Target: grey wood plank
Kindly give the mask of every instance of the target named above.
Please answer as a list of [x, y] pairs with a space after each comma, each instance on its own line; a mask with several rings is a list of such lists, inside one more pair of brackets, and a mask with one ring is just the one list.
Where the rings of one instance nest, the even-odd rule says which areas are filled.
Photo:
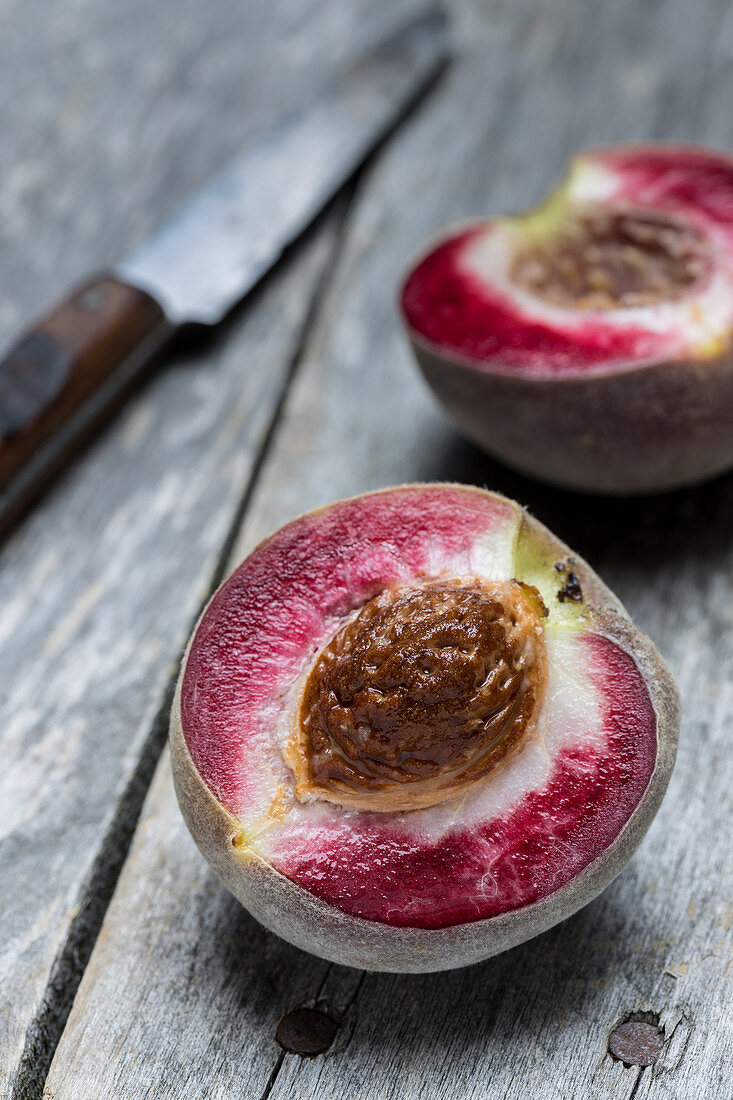
[[163, 723], [158, 721], [176, 658], [217, 569], [221, 552], [278, 402], [317, 280], [333, 244], [332, 226], [282, 279], [276, 279], [243, 326], [236, 326], [208, 358], [176, 363], [143, 394], [7, 548], [0, 578], [0, 642], [6, 690], [2, 743], [4, 764], [0, 778], [0, 873], [3, 881], [2, 954], [0, 961], [0, 1079], [20, 1085], [42, 1063], [56, 1036], [59, 1016], [65, 1009], [112, 885], [162, 739]]
[[[74, 1012], [84, 1013], [85, 1027], [75, 1033], [45, 1089], [44, 1096], [124, 1098], [203, 1097], [224, 1100], [237, 1096], [260, 1097], [279, 1063], [280, 1053], [272, 1038], [284, 1004], [300, 1004], [327, 975], [328, 963], [303, 957], [302, 953], [262, 929], [230, 896], [225, 894], [202, 862], [178, 812], [166, 753], [160, 764], [144, 809], [144, 818], [124, 868], [117, 896], [125, 899], [124, 913], [118, 905], [94, 949], [95, 967], [105, 971], [114, 982], [82, 981]], [[164, 1004], [168, 1018], [163, 1027], [160, 1012]], [[173, 897], [180, 899], [181, 905], [170, 905]]]
[[[733, 22], [721, 0], [706, 0], [692, 8], [678, 0], [592, 6], [573, 0], [551, 5], [512, 1], [485, 10], [477, 2], [462, 13], [466, 61], [367, 178], [337, 270], [233, 553], [237, 558], [280, 521], [333, 498], [396, 481], [440, 477], [485, 483], [522, 499], [597, 567], [671, 662], [683, 692], [684, 720], [678, 767], [662, 811], [629, 868], [599, 899], [560, 928], [479, 967], [437, 976], [367, 975], [321, 964], [302, 954], [293, 964], [293, 986], [284, 987], [246, 1042], [223, 1040], [216, 1061], [245, 1064], [267, 1045], [274, 1070], [262, 1093], [273, 1099], [298, 1096], [365, 1097], [629, 1098], [718, 1100], [727, 1096], [733, 1036], [725, 1002], [730, 968], [731, 876], [728, 837], [732, 767], [728, 745], [731, 720], [733, 477], [699, 489], [632, 503], [579, 498], [533, 485], [484, 458], [452, 435], [422, 389], [395, 323], [393, 288], [407, 259], [437, 224], [487, 210], [517, 208], [540, 197], [574, 147], [594, 141], [651, 137], [732, 144], [733, 131], [726, 105], [733, 87], [730, 59]], [[149, 1024], [177, 1051], [164, 992], [173, 980], [165, 956], [165, 936], [153, 935], [137, 955], [148, 977], [119, 1002], [111, 1025], [101, 1011], [115, 987], [117, 968], [95, 950], [52, 1067], [47, 1096], [60, 1100], [115, 1083], [122, 1096], [135, 1095], [142, 1053], [160, 1072], [161, 1096], [179, 1096], [180, 1077], [165, 1075], [177, 1054], [147, 1045], [136, 1013], [145, 995]], [[229, 1028], [231, 1004], [223, 999], [220, 969], [229, 947], [195, 934], [179, 950], [173, 969], [185, 974], [190, 959], [200, 959], [198, 996], [210, 1009], [199, 1035], [187, 1034], [187, 1055], [202, 1076], [186, 1095], [202, 1096], [218, 1085], [206, 1067], [208, 1035]], [[275, 1054], [273, 1019], [296, 1005], [301, 989], [303, 1002], [321, 1002], [345, 1021], [329, 1054], [309, 1061]], [[182, 826], [151, 800], [105, 925], [104, 944], [118, 943], [137, 926], [132, 878], [144, 859], [165, 858], [162, 836]], [[628, 1014], [643, 1012], [660, 1021], [667, 1038], [660, 1061], [650, 1069], [626, 1068], [607, 1054], [608, 1034]], [[263, 949], [260, 967], [249, 954], [243, 964], [248, 983], [240, 1010], [248, 1022], [284, 956], [271, 966]], [[184, 919], [186, 891], [174, 890], [162, 907], [169, 922]], [[218, 928], [229, 899], [212, 886], [213, 925]], [[94, 1073], [85, 1071], [94, 1050]]]
[[[162, 738], [161, 709], [178, 650], [218, 567], [222, 550], [289, 374], [309, 310], [335, 243], [333, 218], [287, 271], [276, 276], [214, 346], [179, 358], [128, 404], [121, 418], [62, 480], [2, 551], [0, 579], [0, 660], [3, 688], [0, 704], [0, 871], [3, 901], [0, 922], [0, 1094], [36, 1095], [124, 853]], [[361, 36], [373, 34], [385, 11], [363, 2], [345, 9], [329, 0], [280, 3], [267, 16], [261, 5], [215, 1], [202, 20], [197, 3], [147, 5], [20, 3], [3, 0], [0, 83], [4, 89], [0, 137], [8, 168], [0, 183], [0, 334], [4, 338], [72, 280], [117, 258], [224, 158], [353, 52]]]

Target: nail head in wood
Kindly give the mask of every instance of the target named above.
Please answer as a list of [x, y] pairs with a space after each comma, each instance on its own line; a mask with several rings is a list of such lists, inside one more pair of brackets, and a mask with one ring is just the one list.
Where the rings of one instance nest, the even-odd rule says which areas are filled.
[[281, 1019], [276, 1030], [276, 1042], [287, 1051], [308, 1057], [313, 1057], [326, 1051], [331, 1045], [338, 1030], [338, 1023], [329, 1016], [319, 1010], [305, 1008], [292, 1011]]
[[641, 1021], [628, 1021], [614, 1029], [609, 1038], [608, 1048], [613, 1057], [621, 1061], [627, 1066], [635, 1065], [644, 1067], [656, 1063], [662, 1051], [665, 1039], [663, 1030], [654, 1024]]

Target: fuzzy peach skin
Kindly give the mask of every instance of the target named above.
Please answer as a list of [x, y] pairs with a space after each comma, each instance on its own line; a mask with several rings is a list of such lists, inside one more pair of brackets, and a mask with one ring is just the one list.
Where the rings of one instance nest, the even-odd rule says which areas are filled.
[[[429, 484], [392, 488], [337, 503], [295, 519], [257, 547], [217, 590], [195, 629], [184, 659], [172, 711], [170, 734], [174, 779], [181, 810], [199, 848], [225, 884], [260, 922], [287, 940], [327, 959], [365, 969], [420, 972], [463, 966], [509, 948], [565, 919], [601, 891], [621, 871], [642, 838], [660, 803], [673, 766], [678, 728], [678, 697], [670, 673], [649, 640], [635, 629], [623, 608], [587, 565], [515, 502], [496, 494], [459, 485]], [[461, 576], [522, 581], [537, 586], [549, 610], [543, 626], [550, 675], [535, 733], [479, 786], [440, 805], [405, 812], [364, 812], [317, 800], [300, 802], [282, 752], [313, 657], [355, 610], [388, 586]], [[570, 569], [583, 590], [580, 603], [560, 596]]]
[[[522, 472], [548, 482], [579, 490], [623, 495], [672, 489], [704, 480], [733, 467], [733, 159], [726, 154], [686, 147], [630, 146], [582, 153], [573, 160], [566, 180], [542, 207], [525, 215], [478, 222], [445, 232], [412, 266], [401, 290], [400, 311], [418, 362], [429, 385], [459, 430], [479, 446]], [[699, 284], [677, 300], [608, 310], [561, 308], [515, 284], [510, 277], [511, 258], [525, 241], [551, 235], [568, 214], [589, 207], [658, 212], [699, 229], [709, 249], [709, 270]]]

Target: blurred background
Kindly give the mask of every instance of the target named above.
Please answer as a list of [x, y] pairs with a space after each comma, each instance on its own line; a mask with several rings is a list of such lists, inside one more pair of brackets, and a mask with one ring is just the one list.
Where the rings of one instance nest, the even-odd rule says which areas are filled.
[[[151, 229], [251, 135], [263, 129], [385, 29], [416, 3], [353, 0], [347, 5], [330, 0], [280, 0], [276, 3], [180, 0], [176, 4], [71, 0], [60, 5], [34, 0], [3, 0], [0, 57], [7, 89], [0, 124], [6, 170], [2, 180], [2, 332], [6, 334], [75, 279], [116, 260]], [[649, 2], [638, 8], [610, 2], [592, 13], [574, 0], [526, 0], [486, 2], [460, 0], [449, 5], [456, 51], [462, 56], [449, 80], [471, 87], [461, 116], [445, 126], [451, 108], [430, 110], [437, 152], [431, 171], [446, 174], [467, 147], [486, 150], [469, 176], [454, 174], [452, 203], [440, 216], [459, 216], [531, 201], [558, 174], [567, 154], [586, 141], [631, 140], [653, 133], [659, 139], [703, 140], [706, 133], [724, 135], [728, 71], [733, 49], [733, 19], [726, 5]]]

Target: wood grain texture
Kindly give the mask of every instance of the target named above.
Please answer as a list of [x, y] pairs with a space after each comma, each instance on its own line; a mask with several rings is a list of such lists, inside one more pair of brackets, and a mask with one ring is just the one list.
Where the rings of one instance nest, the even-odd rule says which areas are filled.
[[[45, 1094], [57, 1100], [89, 1095], [179, 1097], [387, 1097], [678, 1100], [727, 1098], [733, 1038], [726, 1006], [731, 924], [730, 812], [733, 633], [733, 477], [696, 490], [643, 501], [606, 503], [535, 486], [483, 458], [450, 432], [421, 386], [394, 317], [395, 284], [410, 255], [438, 225], [459, 217], [524, 206], [544, 193], [575, 146], [612, 139], [664, 138], [732, 145], [733, 22], [722, 0], [706, 0], [692, 8], [682, 0], [657, 0], [641, 5], [503, 0], [488, 11], [478, 2], [461, 10], [466, 59], [364, 182], [345, 247], [249, 506], [233, 557], [293, 514], [343, 495], [398, 481], [442, 477], [484, 483], [517, 497], [590, 560], [668, 657], [682, 689], [684, 717], [677, 771], [659, 816], [633, 862], [605, 894], [571, 920], [527, 945], [470, 970], [427, 976], [366, 975], [321, 963], [262, 933], [214, 882], [190, 845], [174, 805], [165, 761], [161, 764], [128, 861], [54, 1060]], [[280, 1015], [303, 1003], [320, 1003], [344, 1022], [328, 1054], [308, 1061], [278, 1051], [273, 1036]], [[659, 1019], [667, 1039], [659, 1062], [647, 1069], [627, 1068], [607, 1055], [608, 1033], [632, 1012]]]
[[[125, 904], [116, 908], [94, 951], [95, 962], [114, 982], [87, 982], [78, 1002], [83, 1005], [84, 1025], [70, 1036], [73, 1045], [64, 1050], [45, 1092], [45, 1096], [164, 1097], [204, 1097], [222, 1100], [235, 1096], [258, 1097], [264, 1092], [282, 1057], [273, 1037], [283, 1006], [303, 1004], [328, 974], [329, 963], [309, 957], [265, 931], [220, 886], [199, 855], [177, 810], [167, 752], [160, 764], [144, 810], [144, 820], [124, 868], [118, 896]], [[164, 1025], [160, 1015], [164, 1005], [168, 1017]]]
[[[285, 382], [312, 294], [333, 240], [330, 233], [318, 240], [285, 279], [273, 282], [244, 327], [236, 326], [209, 356], [175, 364], [148, 389], [7, 547], [0, 582], [0, 642], [7, 693], [3, 704], [2, 837], [0, 861], [3, 883], [2, 1031], [0, 1073], [16, 1070], [20, 1059], [35, 1064], [51, 1038], [64, 987], [75, 980], [76, 958], [97, 918], [100, 899], [108, 895], [139, 799], [160, 745], [163, 727], [156, 723], [176, 659], [207, 590]], [[266, 371], [244, 366], [261, 363]]]
[[[178, 358], [141, 393], [3, 548], [0, 578], [0, 654], [3, 688], [0, 704], [0, 874], [3, 886], [0, 925], [0, 1095], [36, 1096], [113, 883], [162, 740], [165, 693], [184, 638], [210, 585], [299, 347], [302, 330], [335, 243], [333, 215], [304, 249], [291, 257], [291, 270], [278, 272], [210, 347]], [[206, 22], [197, 18], [198, 5], [148, 6], [70, 3], [61, 15], [53, 4], [35, 5], [31, 22], [27, 6], [4, 3], [1, 71], [14, 96], [0, 123], [11, 170], [1, 180], [0, 325], [7, 336], [84, 270], [98, 269], [123, 250], [223, 158], [355, 49], [356, 39], [374, 20], [370, 4], [353, 5], [347, 16], [329, 2], [279, 4], [262, 29], [262, 8], [221, 2], [208, 5]], [[247, 42], [261, 33], [264, 53], [241, 65]], [[31, 86], [15, 48], [42, 87]]]

